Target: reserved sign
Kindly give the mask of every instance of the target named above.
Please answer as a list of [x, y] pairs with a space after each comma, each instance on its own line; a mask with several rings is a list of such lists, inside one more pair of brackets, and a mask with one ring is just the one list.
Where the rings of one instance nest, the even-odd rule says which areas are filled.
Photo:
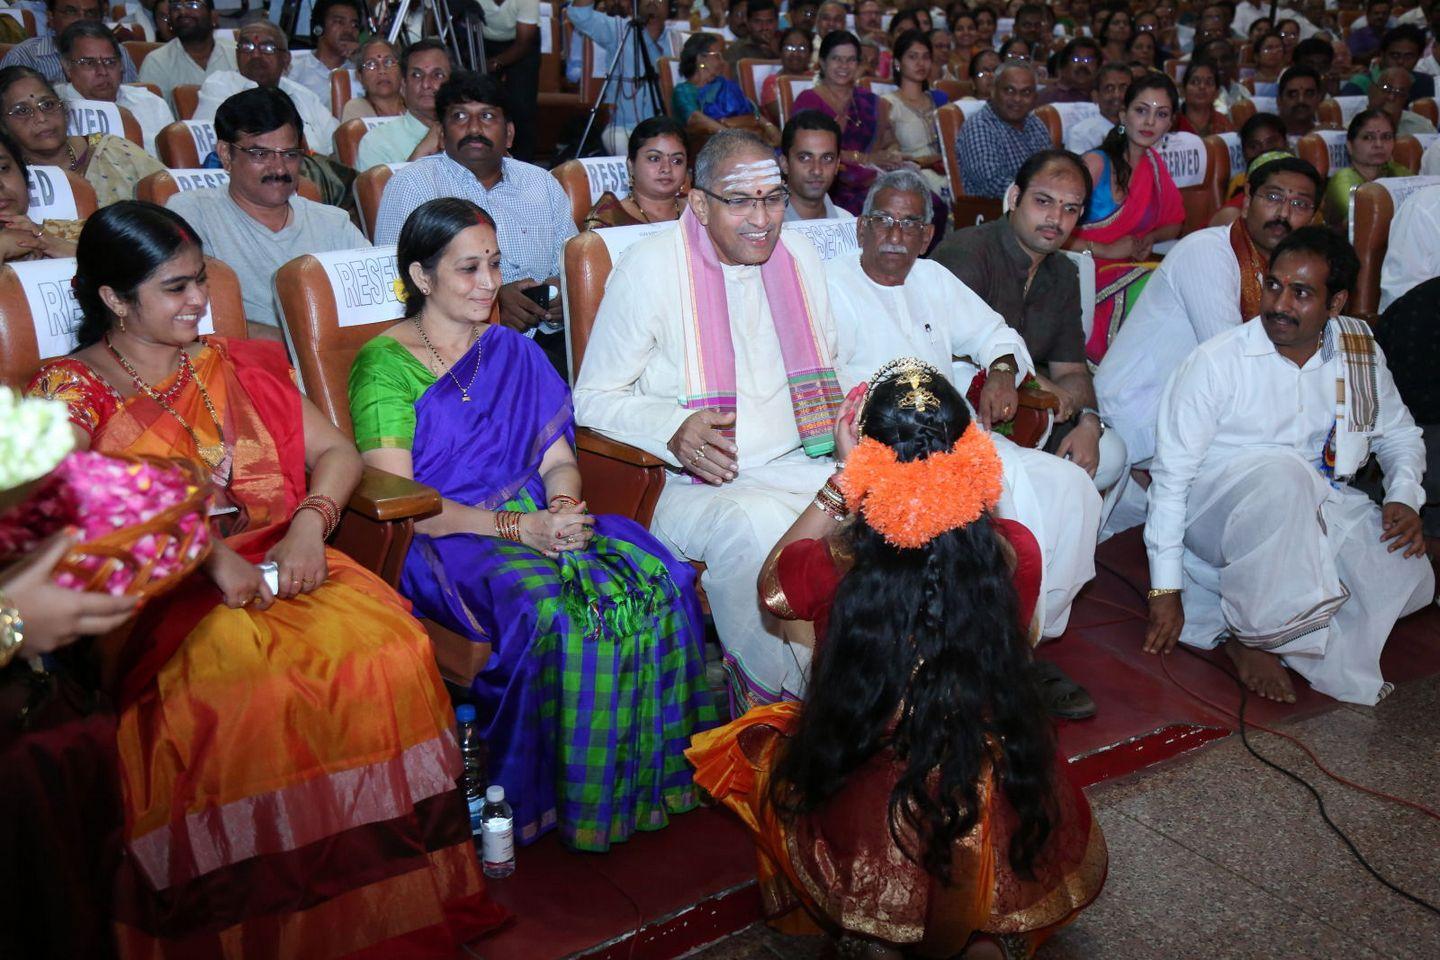
[[783, 223], [782, 230], [804, 235], [814, 246], [822, 262], [828, 262], [845, 254], [859, 251], [856, 218], [831, 218], [833, 219], [792, 221]]
[[169, 169], [168, 173], [175, 182], [179, 191], [184, 192], [201, 189], [227, 189], [230, 178], [229, 173], [222, 169], [202, 168], [195, 169]]
[[1157, 147], [1157, 151], [1164, 160], [1174, 183], [1179, 188], [1195, 187], [1204, 182], [1206, 170], [1206, 151], [1203, 141], [1196, 134], [1185, 132], [1171, 132], [1165, 136]]
[[64, 220], [78, 220], [78, 211], [70, 182], [61, 168], [54, 166], [30, 166], [28, 170], [29, 204], [27, 215], [33, 222], [40, 223], [47, 219]]
[[112, 102], [80, 99], [65, 100], [67, 116], [67, 134], [74, 136], [85, 136], [96, 133], [124, 136], [124, 127], [122, 118], [117, 104]]
[[580, 158], [589, 182], [590, 198], [592, 206], [607, 191], [622, 199], [630, 193], [629, 176], [625, 156]]
[[[47, 359], [71, 353], [77, 346], [76, 334], [83, 318], [82, 310], [76, 300], [72, 284], [76, 266], [75, 258], [58, 258], [32, 261], [17, 261], [10, 264], [19, 280], [32, 316], [40, 359]], [[200, 323], [199, 333], [213, 333], [213, 322], [208, 304]]]
[[346, 327], [398, 320], [403, 316], [404, 306], [395, 293], [394, 284], [399, 276], [395, 246], [367, 247], [313, 254], [326, 273], [335, 301], [339, 326]]

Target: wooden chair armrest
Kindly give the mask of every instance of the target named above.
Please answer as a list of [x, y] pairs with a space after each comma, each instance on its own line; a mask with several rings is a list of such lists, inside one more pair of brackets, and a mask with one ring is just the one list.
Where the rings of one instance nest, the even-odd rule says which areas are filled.
[[581, 450], [638, 467], [666, 467], [666, 462], [640, 449], [604, 436], [589, 428], [580, 427], [576, 431], [576, 450]]
[[1057, 397], [1053, 394], [1037, 387], [1031, 387], [1017, 390], [1019, 406], [1033, 409], [1054, 411], [1059, 409], [1059, 402]]
[[438, 513], [441, 507], [441, 498], [436, 490], [412, 480], [367, 465], [363, 470], [361, 480], [346, 505], [348, 509], [376, 522], [387, 522], [408, 519], [418, 519]]

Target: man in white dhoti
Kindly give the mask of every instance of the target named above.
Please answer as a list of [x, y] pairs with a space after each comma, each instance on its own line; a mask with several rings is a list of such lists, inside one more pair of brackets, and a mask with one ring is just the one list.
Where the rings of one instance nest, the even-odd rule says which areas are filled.
[[[1035, 370], [1022, 334], [947, 269], [934, 261], [917, 259], [932, 239], [931, 195], [923, 180], [911, 170], [883, 173], [872, 185], [856, 229], [861, 251], [826, 263], [826, 274], [837, 339], [836, 365], [843, 390], [867, 381], [885, 362], [911, 355], [950, 373], [962, 395], [968, 390], [980, 364], [988, 373], [976, 405], [979, 421], [990, 429], [1012, 420], [1019, 408], [1016, 384]], [[1044, 451], [1020, 447], [997, 432], [992, 435], [1006, 473], [999, 515], [1026, 524], [1041, 546], [1044, 563], [1039, 615], [1042, 636], [1057, 637], [1067, 625], [1071, 604], [1078, 590], [1094, 576], [1094, 553], [1101, 507], [1100, 496], [1085, 469]], [[1052, 713], [1071, 718], [1093, 715], [1095, 707], [1088, 694], [1046, 664], [1045, 690]]]
[[1251, 177], [1242, 217], [1229, 226], [1201, 229], [1180, 240], [1155, 271], [1095, 373], [1094, 386], [1102, 419], [1120, 434], [1133, 463], [1144, 463], [1154, 454], [1155, 419], [1162, 392], [1173, 371], [1192, 353], [1197, 345], [1259, 313], [1261, 282], [1271, 251], [1287, 234], [1311, 222], [1326, 183], [1309, 163], [1287, 155], [1259, 166]]
[[[1371, 706], [1390, 691], [1380, 672], [1379, 655], [1396, 620], [1432, 602], [1435, 584], [1419, 520], [1425, 453], [1421, 435], [1366, 324], [1342, 315], [1359, 263], [1349, 243], [1324, 228], [1298, 229], [1276, 247], [1265, 280], [1260, 317], [1203, 343], [1175, 374], [1161, 403], [1146, 533], [1151, 581], [1146, 652], [1167, 652], [1177, 640], [1207, 648], [1223, 643], [1248, 688], [1271, 700], [1294, 702], [1287, 666], [1304, 676], [1316, 690], [1339, 699]], [[1374, 451], [1386, 477], [1384, 509], [1347, 483]]]
[[609, 278], [573, 393], [578, 422], [658, 456], [672, 467], [655, 512], [651, 531], [678, 555], [707, 564], [702, 579], [729, 668], [739, 708], [803, 695], [808, 672], [809, 648], [782, 641], [778, 622], [762, 612], [756, 588], [759, 570], [768, 552], [834, 471], [833, 427], [840, 396], [832, 365], [834, 332], [821, 266], [809, 239], [781, 237], [786, 193], [771, 147], [743, 131], [725, 131], [712, 138], [699, 155], [686, 211], [677, 226], [637, 242], [621, 256]]

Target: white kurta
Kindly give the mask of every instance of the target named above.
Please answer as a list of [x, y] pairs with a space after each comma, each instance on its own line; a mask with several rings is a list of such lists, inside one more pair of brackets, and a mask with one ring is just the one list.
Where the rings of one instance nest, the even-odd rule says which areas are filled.
[[[307, 146], [316, 153], [327, 155], [334, 153], [333, 136], [339, 123], [330, 110], [328, 100], [323, 103], [307, 88], [287, 77], [281, 77], [278, 88], [290, 97], [301, 117]], [[211, 73], [200, 87], [198, 103], [193, 120], [212, 123], [219, 105], [235, 94], [259, 86], [256, 82], [248, 79], [236, 70]]]
[[[1186, 621], [1181, 641], [1212, 648], [1224, 634], [1279, 655], [1318, 690], [1339, 699], [1372, 705], [1388, 691], [1379, 670], [1379, 655], [1396, 619], [1431, 602], [1435, 579], [1425, 556], [1407, 559], [1381, 542], [1380, 508], [1349, 485], [1331, 483], [1317, 468], [1335, 417], [1336, 378], [1343, 360], [1316, 353], [1301, 368], [1278, 354], [1259, 320], [1219, 335], [1200, 346], [1175, 374], [1161, 403], [1145, 536], [1153, 588], [1181, 587]], [[1377, 346], [1377, 425], [1369, 442], [1386, 476], [1386, 501], [1421, 507], [1425, 453], [1421, 433], [1400, 397]]]
[[1440, 275], [1440, 186], [1433, 186], [1414, 193], [1402, 203], [1391, 224], [1387, 251], [1382, 266], [1380, 281], [1380, 310], [1384, 310], [1419, 283]]
[[1202, 229], [1181, 239], [1156, 269], [1096, 371], [1094, 385], [1102, 418], [1122, 436], [1132, 463], [1142, 463], [1152, 456], [1155, 445], [1155, 421], [1162, 393], [1173, 371], [1202, 343], [1241, 322], [1239, 266], [1229, 242], [1229, 226]]
[[[940, 264], [918, 259], [903, 285], [894, 288], [877, 284], [864, 273], [856, 252], [829, 262], [825, 269], [837, 336], [837, 369], [843, 391], [867, 379], [884, 363], [905, 355], [921, 359], [948, 373], [963, 395], [978, 367], [952, 358], [967, 355], [986, 367], [1001, 357], [1013, 354], [1020, 368], [1019, 377], [1034, 371], [1023, 337], [973, 291]], [[993, 437], [1004, 468], [1004, 491], [997, 513], [1029, 527], [1040, 545], [1044, 562], [1040, 616], [1043, 636], [1055, 637], [1064, 631], [1075, 594], [1094, 576], [1094, 553], [1102, 503], [1089, 476], [1079, 466], [1040, 450], [1020, 447], [997, 433]]]
[[[660, 457], [673, 467], [656, 508], [651, 531], [677, 555], [707, 564], [702, 580], [729, 665], [756, 703], [803, 695], [808, 672], [809, 649], [782, 641], [778, 623], [760, 608], [757, 581], [764, 558], [834, 470], [832, 458], [810, 459], [801, 449], [779, 344], [757, 267], [723, 267], [737, 368], [737, 438], [739, 467], [736, 479], [720, 487], [693, 483], [665, 444], [693, 412], [680, 404], [685, 388], [684, 332], [691, 295], [688, 279], [679, 268], [681, 241], [678, 227], [638, 241], [623, 253], [611, 274], [573, 391], [577, 422]], [[797, 261], [808, 300], [833, 356], [833, 330], [820, 261], [806, 237], [781, 238]]]

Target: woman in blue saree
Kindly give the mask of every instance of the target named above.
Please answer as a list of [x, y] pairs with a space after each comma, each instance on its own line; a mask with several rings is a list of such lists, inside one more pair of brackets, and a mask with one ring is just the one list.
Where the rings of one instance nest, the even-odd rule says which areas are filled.
[[516, 811], [516, 837], [525, 843], [558, 825], [563, 841], [576, 849], [601, 850], [639, 830], [657, 829], [698, 802], [683, 752], [690, 737], [716, 719], [704, 680], [703, 635], [693, 573], [632, 520], [586, 513], [573, 446], [573, 415], [569, 392], [538, 346], [515, 331], [489, 322], [500, 285], [499, 250], [493, 219], [471, 201], [445, 197], [419, 206], [401, 230], [397, 257], [407, 317], [363, 347], [352, 368], [348, 389], [356, 440], [366, 463], [435, 487], [443, 498], [442, 513], [418, 523], [400, 582], [417, 613], [493, 648], [489, 662], [470, 687], [490, 756], [490, 782], [501, 784]]

